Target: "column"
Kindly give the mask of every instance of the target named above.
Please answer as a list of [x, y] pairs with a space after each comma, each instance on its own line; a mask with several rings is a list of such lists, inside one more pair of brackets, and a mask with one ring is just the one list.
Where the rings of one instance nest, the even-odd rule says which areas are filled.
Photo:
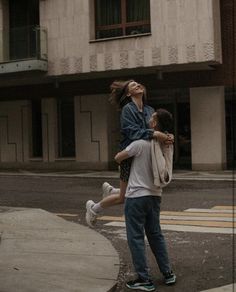
[[42, 128], [43, 150], [43, 161], [46, 162], [54, 162], [57, 157], [57, 143], [58, 139], [57, 130], [57, 102], [55, 98], [45, 98], [43, 99], [42, 100]]
[[192, 170], [223, 170], [226, 166], [226, 145], [225, 122], [225, 108], [224, 87], [218, 86], [220, 87], [208, 87], [190, 88], [190, 100], [191, 122], [191, 136], [192, 158]]
[[108, 97], [105, 95], [91, 95], [87, 96], [75, 96], [75, 130], [76, 152], [76, 161], [80, 163], [81, 167], [95, 168], [106, 169], [108, 162], [108, 135], [109, 137], [108, 128]]

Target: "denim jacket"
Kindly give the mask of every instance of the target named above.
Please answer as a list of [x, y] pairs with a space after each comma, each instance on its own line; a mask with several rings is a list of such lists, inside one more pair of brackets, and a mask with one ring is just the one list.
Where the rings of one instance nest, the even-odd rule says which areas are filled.
[[120, 144], [120, 150], [123, 150], [133, 141], [141, 139], [148, 140], [152, 138], [154, 130], [149, 128], [149, 121], [151, 117], [151, 116], [154, 112], [153, 108], [149, 106], [144, 104], [142, 113], [139, 111], [135, 103], [131, 101], [122, 108], [120, 119], [121, 129], [121, 133], [123, 137]]

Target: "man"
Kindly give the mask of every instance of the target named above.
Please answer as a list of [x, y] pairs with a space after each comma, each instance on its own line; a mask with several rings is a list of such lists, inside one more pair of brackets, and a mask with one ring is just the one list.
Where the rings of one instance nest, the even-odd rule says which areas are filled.
[[[167, 285], [176, 283], [176, 276], [172, 271], [170, 265], [164, 237], [161, 231], [160, 222], [160, 209], [162, 188], [154, 185], [154, 180], [151, 147], [151, 142], [146, 140], [138, 140], [133, 142], [122, 151], [115, 156], [115, 160], [119, 163], [125, 159], [133, 157], [132, 165], [126, 193], [125, 212], [126, 227], [128, 243], [131, 253], [135, 270], [138, 276], [136, 280], [127, 282], [126, 286], [131, 289], [137, 289], [145, 291], [154, 291], [155, 287], [149, 275], [145, 251], [144, 230], [153, 253], [155, 257], [160, 270], [163, 275]], [[168, 131], [172, 122], [172, 115], [167, 111], [159, 108], [152, 116], [150, 120], [150, 128], [160, 131]], [[164, 158], [173, 154], [173, 145], [162, 145]]]

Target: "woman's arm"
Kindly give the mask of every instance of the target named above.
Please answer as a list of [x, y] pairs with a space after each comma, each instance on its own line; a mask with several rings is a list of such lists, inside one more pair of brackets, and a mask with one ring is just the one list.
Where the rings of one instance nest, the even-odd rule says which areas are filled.
[[125, 106], [127, 107], [124, 107], [121, 113], [121, 131], [128, 139], [133, 141], [141, 139], [148, 140], [152, 138], [154, 131], [153, 129], [147, 128], [146, 122], [145, 120], [145, 124], [141, 125], [140, 119], [141, 118], [137, 116], [139, 112], [134, 112], [128, 107], [130, 106]]
[[156, 139], [161, 143], [170, 144], [174, 143], [174, 136], [171, 134], [166, 134], [162, 132], [158, 131], [154, 131], [154, 129], [149, 128], [145, 127], [141, 127], [140, 123], [138, 123], [139, 116], [138, 118], [135, 113], [131, 110], [130, 110], [129, 106], [125, 106], [127, 107], [124, 107], [121, 113], [121, 132], [129, 139], [133, 141], [141, 139], [145, 140]]

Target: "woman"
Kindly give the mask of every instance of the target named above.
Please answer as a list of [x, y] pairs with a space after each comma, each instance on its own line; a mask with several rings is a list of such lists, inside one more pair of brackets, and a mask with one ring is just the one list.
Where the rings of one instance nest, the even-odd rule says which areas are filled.
[[[120, 144], [120, 151], [126, 148], [133, 141], [141, 139], [145, 140], [156, 139], [162, 143], [173, 143], [173, 135], [160, 132], [149, 128], [148, 124], [151, 117], [154, 112], [154, 109], [146, 104], [146, 91], [144, 86], [133, 80], [126, 81], [114, 81], [111, 85], [111, 93], [110, 102], [117, 105], [121, 111], [120, 119], [121, 133], [123, 138]], [[87, 223], [90, 227], [94, 227], [98, 214], [105, 208], [115, 205], [124, 203], [124, 200], [132, 161], [132, 157], [123, 161], [120, 165], [120, 189], [119, 193], [115, 193], [117, 189], [113, 190], [108, 183], [103, 186], [110, 191], [110, 195], [102, 199], [100, 202], [96, 203], [91, 200], [86, 202], [86, 219]]]

